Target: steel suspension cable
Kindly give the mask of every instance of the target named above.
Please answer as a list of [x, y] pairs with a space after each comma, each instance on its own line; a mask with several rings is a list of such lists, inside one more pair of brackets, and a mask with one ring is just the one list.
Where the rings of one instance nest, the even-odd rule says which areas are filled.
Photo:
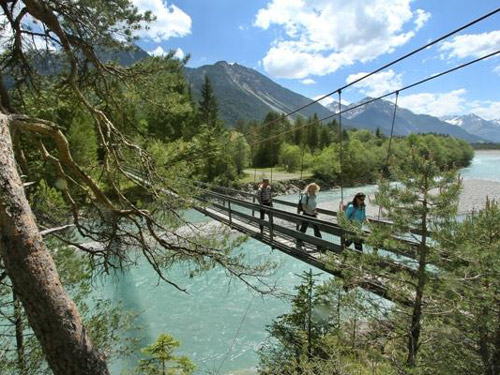
[[265, 139], [264, 141], [261, 141], [249, 143], [250, 146], [259, 144], [263, 142], [291, 132], [300, 129], [304, 128], [313, 124], [316, 124], [334, 117], [361, 107], [376, 101], [387, 97], [393, 95], [398, 91], [401, 92], [417, 86], [445, 75], [491, 57], [500, 54], [500, 50], [496, 51], [481, 57], [442, 72], [431, 76], [416, 82], [404, 87], [382, 95], [368, 100], [356, 105], [343, 110], [338, 113], [335, 113], [322, 118], [310, 123], [307, 123], [301, 127], [281, 132]]
[[343, 205], [344, 196], [343, 193], [343, 139], [342, 118], [341, 113], [342, 115], [341, 100], [341, 89], [339, 89], [338, 92], [339, 103], [338, 104], [339, 110], [338, 115], [339, 113], [338, 121], [339, 119], [339, 139], [340, 151], [339, 149], [340, 155], [340, 185], [341, 199], [341, 203], [339, 204]]
[[[342, 118], [342, 105], [341, 88], [338, 91], [338, 104], [339, 112], [338, 110], [339, 118], [338, 116], [339, 126], [339, 132], [340, 158], [339, 156], [340, 162], [340, 169], [339, 167], [340, 175], [340, 190], [341, 196], [339, 208], [339, 213], [341, 208], [343, 209], [344, 202], [343, 191], [343, 141]], [[342, 252], [344, 249], [344, 239], [345, 235], [343, 225], [341, 228], [340, 244]]]
[[[463, 64], [426, 78], [404, 87], [368, 100], [356, 105], [340, 111], [340, 112], [330, 115], [295, 128], [278, 133], [263, 140], [248, 143], [249, 146], [257, 145], [296, 130], [305, 128], [311, 125], [316, 124], [334, 117], [361, 107], [376, 101], [387, 97], [393, 95], [397, 92], [404, 91], [422, 84], [448, 74], [496, 55], [500, 54], [500, 49], [491, 53]], [[185, 158], [179, 161], [187, 161], [199, 158], [199, 154], [190, 154], [191, 157]], [[245, 136], [244, 133], [235, 139], [236, 140]], [[334, 91], [338, 92], [339, 90]]]
[[[398, 103], [399, 91], [396, 91], [395, 95], [395, 99], [394, 110], [392, 120], [391, 129], [388, 146], [386, 161], [383, 171], [387, 170], [389, 162], [390, 157], [391, 145], [392, 141], [396, 115]], [[376, 220], [380, 220], [381, 212], [381, 207], [379, 204], [378, 215], [378, 219]]]
[[[314, 100], [313, 101], [281, 116], [265, 124], [258, 129], [269, 126], [284, 117], [290, 116], [332, 95], [341, 90], [343, 90], [360, 82], [379, 72], [400, 62], [418, 53], [463, 30], [473, 25], [486, 19], [499, 12], [500, 12], [500, 8], [496, 8], [496, 9], [480, 17], [475, 19], [460, 27], [451, 31], [444, 35], [406, 54], [359, 78], [341, 87]], [[247, 133], [241, 136], [247, 136], [257, 130], [255, 129]]]
[[[341, 88], [324, 95], [321, 97], [299, 108], [287, 113], [281, 115], [280, 117], [273, 120], [236, 137], [234, 141], [252, 134], [257, 131], [269, 126], [282, 119], [292, 115], [328, 97], [339, 91], [347, 88], [405, 59], [445, 39], [459, 32], [500, 12], [500, 8], [496, 8], [496, 9], [480, 17], [475, 19], [456, 29], [412, 51], [357, 79], [341, 87]], [[350, 110], [358, 108], [362, 105], [378, 100], [395, 93], [395, 91], [348, 109]], [[313, 123], [317, 123], [333, 117], [332, 115], [323, 118]], [[263, 141], [253, 143], [249, 143], [249, 145], [261, 144]], [[200, 157], [197, 154], [193, 155], [193, 159]], [[311, 124], [306, 124], [300, 128], [303, 128]], [[265, 140], [276, 138], [273, 136]], [[399, 90], [400, 91], [411, 87], [407, 87]], [[424, 82], [420, 82], [415, 84], [416, 85]], [[348, 110], [344, 110], [342, 113], [346, 112]], [[190, 158], [182, 160], [190, 160]]]

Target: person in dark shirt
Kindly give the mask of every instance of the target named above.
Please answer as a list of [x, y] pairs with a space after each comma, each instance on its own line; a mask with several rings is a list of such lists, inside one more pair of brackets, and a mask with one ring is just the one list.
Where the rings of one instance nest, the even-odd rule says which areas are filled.
[[[263, 178], [262, 182], [259, 186], [257, 193], [257, 197], [258, 201], [261, 206], [265, 206], [272, 207], [272, 187], [269, 182], [269, 178]], [[260, 221], [264, 220], [266, 211], [265, 209], [260, 209]], [[263, 226], [261, 223], [260, 228], [261, 234], [263, 231]], [[270, 215], [268, 212], [268, 216], [270, 220]]]

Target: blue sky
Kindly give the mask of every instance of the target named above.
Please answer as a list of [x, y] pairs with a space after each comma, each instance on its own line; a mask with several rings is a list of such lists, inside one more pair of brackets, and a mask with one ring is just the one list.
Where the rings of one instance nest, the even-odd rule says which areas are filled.
[[[156, 24], [141, 33], [140, 46], [151, 53], [161, 54], [174, 49], [180, 55], [191, 54], [188, 66], [195, 67], [220, 61], [235, 62], [257, 70], [283, 86], [310, 98], [316, 98], [340, 87], [361, 74], [369, 72], [402, 55], [500, 6], [500, 2], [490, 0], [290, 0], [132, 0], [141, 10], [152, 9], [158, 18]], [[362, 84], [344, 91], [343, 98], [347, 103], [354, 102], [366, 96], [376, 96], [404, 86], [500, 48], [500, 12], [488, 19], [433, 47], [394, 66]], [[494, 57], [463, 70], [402, 93], [399, 100], [400, 105], [419, 113], [426, 113], [439, 116], [469, 113], [473, 112], [487, 119], [500, 119], [500, 57]]]

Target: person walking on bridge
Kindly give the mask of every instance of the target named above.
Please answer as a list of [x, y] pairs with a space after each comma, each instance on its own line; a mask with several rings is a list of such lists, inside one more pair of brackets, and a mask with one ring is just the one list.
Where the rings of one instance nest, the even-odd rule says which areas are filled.
[[[300, 201], [303, 213], [303, 215], [309, 217], [313, 218], [317, 218], [317, 194], [320, 190], [320, 186], [314, 182], [307, 185], [304, 190], [302, 197]], [[312, 224], [314, 231], [314, 235], [317, 237], [322, 238], [322, 236], [318, 226], [312, 222]], [[303, 221], [300, 228], [301, 232], [305, 233], [309, 225], [309, 221]], [[300, 246], [303, 244], [302, 240], [298, 240], [296, 245]], [[323, 251], [320, 247], [318, 250]]]
[[[353, 199], [352, 202], [349, 202], [345, 210], [345, 216], [349, 221], [358, 223], [360, 227], [367, 221], [366, 217], [365, 208], [365, 199], [366, 195], [362, 192], [358, 192]], [[362, 239], [348, 239], [344, 241], [344, 246], [348, 247], [354, 242], [355, 249], [359, 251], [363, 251]]]
[[[261, 206], [265, 206], [272, 207], [272, 187], [269, 182], [269, 178], [263, 178], [262, 182], [259, 186], [257, 193], [257, 197], [258, 201]], [[260, 221], [264, 220], [266, 211], [265, 209], [260, 209]], [[260, 224], [260, 230], [263, 234], [263, 226], [264, 225]], [[270, 214], [268, 211], [268, 217], [270, 221]]]

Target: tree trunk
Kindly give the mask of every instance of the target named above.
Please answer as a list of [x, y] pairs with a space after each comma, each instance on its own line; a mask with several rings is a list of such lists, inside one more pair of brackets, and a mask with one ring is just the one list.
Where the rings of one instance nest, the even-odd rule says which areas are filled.
[[13, 289], [12, 296], [13, 294], [14, 316], [15, 328], [16, 344], [17, 358], [19, 374], [22, 375], [26, 375], [26, 364], [24, 346], [24, 336], [23, 332], [24, 330], [23, 321], [23, 317], [21, 303], [17, 295]]
[[[415, 367], [417, 354], [419, 347], [419, 339], [421, 331], [422, 309], [424, 288], [426, 284], [427, 274], [426, 268], [427, 264], [427, 255], [428, 251], [426, 242], [427, 238], [427, 198], [425, 193], [423, 203], [423, 213], [421, 221], [421, 232], [422, 230], [419, 254], [419, 263], [417, 271], [417, 287], [415, 293], [415, 298], [413, 306], [412, 318], [411, 323], [407, 346], [408, 352], [407, 360], [406, 362], [409, 367]], [[427, 188], [427, 178], [425, 181]]]
[[14, 288], [22, 303], [30, 324], [40, 343], [49, 365], [55, 375], [109, 374], [105, 360], [93, 347], [85, 330], [74, 303], [68, 296], [61, 285], [54, 263], [37, 227], [34, 217], [25, 195], [22, 183], [16, 167], [7, 116], [0, 113], [0, 252]]

